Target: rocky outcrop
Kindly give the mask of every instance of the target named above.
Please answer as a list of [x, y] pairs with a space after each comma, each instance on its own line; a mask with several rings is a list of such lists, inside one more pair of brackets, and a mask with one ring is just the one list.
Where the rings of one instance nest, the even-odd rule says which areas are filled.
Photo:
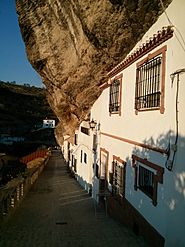
[[[128, 53], [142, 36], [157, 19], [162, 12], [161, 0], [61, 0], [17, 0], [17, 11], [19, 18], [19, 22], [28, 57], [31, 64], [40, 75], [48, 90], [48, 99], [50, 104], [60, 121], [57, 131], [58, 141], [62, 141], [61, 136], [72, 136], [76, 127], [84, 120], [88, 118], [89, 109], [101, 93], [99, 86], [105, 82], [107, 78], [107, 72], [121, 61]], [[171, 0], [163, 0], [164, 6], [167, 6]]]

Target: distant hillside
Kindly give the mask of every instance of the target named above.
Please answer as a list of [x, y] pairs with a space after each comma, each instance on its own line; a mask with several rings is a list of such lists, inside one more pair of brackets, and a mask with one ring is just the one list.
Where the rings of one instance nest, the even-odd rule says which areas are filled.
[[45, 89], [32, 86], [28, 84], [22, 85], [18, 85], [14, 82], [10, 83], [6, 83], [0, 80], [0, 134], [21, 135], [25, 135], [38, 127], [36, 126], [42, 125], [42, 120], [47, 117], [48, 118], [57, 119], [49, 106], [46, 97], [46, 93]]

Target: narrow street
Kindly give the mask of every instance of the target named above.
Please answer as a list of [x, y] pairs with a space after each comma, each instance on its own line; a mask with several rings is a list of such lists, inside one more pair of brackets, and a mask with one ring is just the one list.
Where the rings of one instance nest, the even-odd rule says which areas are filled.
[[134, 235], [131, 231], [112, 219], [103, 212], [98, 213], [95, 217], [94, 201], [80, 185], [67, 173], [66, 166], [59, 151], [54, 151], [52, 156], [41, 176], [21, 204], [0, 233], [0, 247], [53, 247], [57, 246], [68, 247], [92, 247], [96, 246], [103, 247], [113, 247], [111, 246], [120, 247], [133, 247], [142, 247], [147, 246], [140, 237]]

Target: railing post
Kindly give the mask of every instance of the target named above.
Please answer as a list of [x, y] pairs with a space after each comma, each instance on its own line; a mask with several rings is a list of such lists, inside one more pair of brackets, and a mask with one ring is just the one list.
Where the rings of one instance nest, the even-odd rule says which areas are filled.
[[20, 185], [18, 185], [16, 189], [16, 198], [18, 202], [20, 199]]
[[11, 208], [14, 208], [15, 206], [15, 201], [14, 194], [12, 195], [11, 196], [10, 204]]
[[24, 195], [24, 181], [21, 185], [21, 197], [25, 196]]

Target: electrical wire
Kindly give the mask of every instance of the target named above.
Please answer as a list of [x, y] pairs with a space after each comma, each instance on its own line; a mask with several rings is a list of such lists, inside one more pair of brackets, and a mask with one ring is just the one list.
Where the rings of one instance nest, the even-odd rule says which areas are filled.
[[[176, 96], [175, 103], [175, 109], [176, 113], [175, 114], [176, 130], [176, 134], [175, 141], [173, 145], [173, 149], [171, 148], [171, 146], [170, 141], [169, 143], [168, 152], [168, 156], [166, 161], [165, 166], [169, 171], [172, 171], [174, 163], [175, 157], [177, 150], [177, 146], [179, 135], [179, 112], [178, 107], [179, 91], [180, 79], [180, 75], [181, 73], [185, 73], [185, 69], [182, 69], [178, 70], [172, 74], [171, 73], [172, 85], [174, 80], [174, 79], [177, 74]], [[169, 163], [170, 159], [170, 155], [171, 149], [174, 150], [173, 151], [173, 155], [170, 164]]]
[[179, 89], [179, 80], [180, 82], [179, 78], [179, 74], [177, 74], [177, 82], [176, 97], [176, 136], [174, 146], [175, 144], [175, 148], [172, 159], [171, 170], [172, 170], [174, 162], [175, 156], [177, 149], [177, 145], [179, 134], [179, 126], [178, 111], [178, 105]]
[[174, 27], [180, 36], [182, 40], [182, 43], [175, 32], [175, 36], [180, 45], [184, 52], [185, 52], [185, 41], [181, 33], [178, 29], [171, 21], [166, 11], [163, 3], [162, 0], [160, 0], [161, 5], [163, 10], [170, 25]]

